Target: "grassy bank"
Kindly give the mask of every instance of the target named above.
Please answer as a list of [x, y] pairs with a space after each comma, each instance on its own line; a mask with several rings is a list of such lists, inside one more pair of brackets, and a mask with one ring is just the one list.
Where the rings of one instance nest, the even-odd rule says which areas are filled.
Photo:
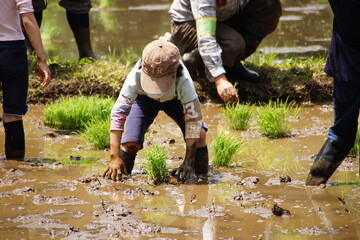
[[[331, 101], [332, 79], [323, 73], [323, 69], [325, 62], [325, 58], [319, 58], [301, 59], [294, 57], [280, 61], [275, 53], [269, 55], [257, 55], [250, 58], [244, 63], [247, 67], [260, 73], [261, 77], [261, 82], [257, 84], [239, 81], [237, 85], [240, 101], [255, 103], [259, 101], [264, 102], [277, 98], [293, 100], [300, 102], [308, 101], [313, 102], [320, 102]], [[64, 96], [71, 96], [82, 95], [87, 96], [98, 95], [104, 97], [112, 97], [116, 98], [128, 73], [135, 62], [136, 58], [132, 57], [125, 61], [123, 57], [119, 60], [109, 55], [108, 60], [92, 62], [86, 61], [76, 62], [72, 61], [60, 62], [56, 59], [49, 59], [49, 65], [52, 71], [53, 81], [47, 88], [43, 89], [39, 88], [37, 71], [35, 62], [31, 60], [30, 76], [29, 103], [47, 103]], [[201, 101], [221, 102], [217, 94], [214, 84], [201, 77], [194, 77], [194, 83]]]

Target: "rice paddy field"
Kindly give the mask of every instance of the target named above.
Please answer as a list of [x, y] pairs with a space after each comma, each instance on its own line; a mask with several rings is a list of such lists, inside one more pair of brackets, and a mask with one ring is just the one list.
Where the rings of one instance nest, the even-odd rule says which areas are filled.
[[[91, 239], [131, 240], [135, 239], [168, 240], [230, 240], [234, 239], [275, 240], [355, 240], [360, 239], [360, 205], [359, 144], [349, 155], [325, 185], [317, 187], [305, 187], [305, 180], [313, 160], [327, 137], [327, 132], [333, 121], [333, 107], [331, 101], [332, 81], [322, 72], [330, 42], [332, 13], [326, 0], [282, 0], [283, 12], [278, 28], [263, 41], [256, 53], [243, 64], [260, 73], [264, 84], [240, 83], [238, 87], [241, 104], [232, 106], [220, 105], [215, 88], [205, 81], [193, 79], [201, 102], [204, 119], [208, 127], [207, 138], [210, 161], [210, 174], [190, 179], [185, 184], [168, 174], [181, 164], [185, 155], [185, 147], [182, 135], [176, 124], [161, 112], [147, 133], [144, 148], [138, 152], [133, 174], [118, 182], [103, 179], [102, 175], [109, 161], [108, 140], [108, 114], [126, 76], [146, 44], [169, 31], [170, 17], [168, 11], [172, 0], [123, 1], [94, 0], [90, 16], [92, 46], [101, 59], [97, 62], [79, 61], [75, 41], [66, 20], [65, 12], [56, 1], [48, 1], [41, 30], [53, 77], [52, 83], [45, 89], [38, 88], [36, 62], [30, 61], [29, 112], [24, 119], [26, 139], [26, 157], [24, 161], [5, 160], [4, 152], [4, 132], [0, 130], [0, 239], [64, 239], [68, 240]], [[73, 109], [74, 103], [50, 109], [59, 99], [79, 96], [81, 107]], [[163, 159], [151, 176], [149, 161], [158, 154]], [[94, 96], [105, 99], [100, 105], [82, 97]], [[159, 146], [157, 154], [147, 152], [154, 146]], [[100, 107], [89, 115], [90, 106]], [[289, 105], [284, 106], [277, 101], [288, 101]], [[59, 122], [58, 119], [72, 119]]]
[[[3, 159], [0, 163], [0, 196], [1, 202], [0, 239], [325, 239], [359, 239], [360, 211], [360, 196], [358, 155], [349, 156], [330, 179], [326, 186], [316, 187], [306, 187], [304, 182], [315, 155], [325, 140], [328, 127], [332, 124], [333, 106], [309, 104], [303, 107], [297, 117], [288, 122], [290, 126], [289, 135], [284, 138], [271, 138], [264, 136], [257, 127], [258, 121], [256, 115], [252, 116], [247, 130], [232, 130], [225, 121], [223, 105], [203, 104], [205, 120], [209, 128], [207, 138], [210, 151], [210, 173], [183, 184], [172, 178], [156, 186], [146, 173], [146, 150], [156, 143], [164, 147], [166, 152], [166, 169], [170, 170], [179, 166], [184, 158], [184, 143], [179, 128], [164, 114], [159, 114], [147, 135], [145, 149], [139, 152], [133, 173], [121, 182], [114, 182], [101, 178], [109, 159], [108, 150], [96, 150], [77, 133], [48, 127], [44, 124], [44, 105], [31, 105], [29, 113], [25, 119], [25, 126], [27, 142], [26, 157], [24, 162]], [[215, 153], [214, 141], [222, 134], [231, 135], [241, 143], [239, 153], [232, 156], [231, 163], [225, 168], [212, 163]], [[3, 147], [3, 132], [0, 136], [0, 147]]]

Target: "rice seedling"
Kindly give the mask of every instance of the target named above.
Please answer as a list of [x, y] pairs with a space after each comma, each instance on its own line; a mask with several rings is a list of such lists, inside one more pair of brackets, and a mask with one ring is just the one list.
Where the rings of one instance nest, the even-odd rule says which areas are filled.
[[152, 145], [146, 152], [146, 157], [147, 161], [144, 165], [147, 170], [147, 174], [151, 180], [152, 180], [156, 183], [158, 183], [166, 181], [168, 177], [166, 170], [166, 160], [168, 156], [167, 154], [164, 146], [156, 145]]
[[267, 106], [265, 106], [260, 108], [258, 112], [259, 122], [259, 128], [262, 133], [266, 136], [270, 138], [279, 138], [284, 137], [288, 135], [289, 127], [285, 122], [284, 124], [284, 113], [279, 109], [275, 109], [271, 107]]
[[231, 103], [227, 103], [225, 107], [225, 108], [222, 109], [224, 116], [225, 119], [228, 123], [230, 128], [234, 130], [244, 130], [248, 128], [249, 126], [249, 122], [253, 113], [253, 109], [252, 105], [248, 104], [243, 104], [235, 103], [237, 104]]
[[85, 128], [83, 132], [80, 133], [81, 138], [86, 141], [91, 143], [93, 149], [105, 149], [110, 147], [109, 138], [110, 121], [109, 117], [105, 119], [95, 119], [89, 122], [84, 123]]
[[259, 125], [258, 127], [262, 133], [266, 136], [270, 138], [280, 138], [288, 136], [290, 128], [289, 124], [285, 121], [289, 118], [297, 118], [303, 106], [298, 106], [294, 101], [288, 102], [288, 100], [284, 101], [284, 102], [278, 99], [277, 101], [270, 100], [268, 104], [260, 106], [258, 110], [258, 121]]
[[85, 128], [85, 123], [86, 123], [93, 119], [107, 119], [110, 114], [112, 107], [114, 103], [114, 100], [110, 98], [101, 98], [97, 96], [86, 97], [84, 96], [76, 96], [78, 97], [63, 98], [45, 107], [44, 112], [44, 124], [51, 127], [64, 130], [81, 130]]
[[[357, 130], [355, 143], [353, 148], [351, 149], [349, 154], [352, 155], [356, 155], [360, 154], [360, 125]], [[360, 165], [359, 168], [360, 170]]]
[[240, 147], [243, 143], [237, 139], [232, 135], [221, 132], [219, 136], [217, 136], [213, 142], [212, 147], [214, 154], [212, 160], [212, 164], [216, 166], [227, 167], [231, 165], [233, 156], [240, 153]]

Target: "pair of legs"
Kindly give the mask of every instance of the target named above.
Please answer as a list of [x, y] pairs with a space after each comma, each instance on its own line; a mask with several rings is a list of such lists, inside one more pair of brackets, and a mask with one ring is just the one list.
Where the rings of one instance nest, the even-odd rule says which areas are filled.
[[360, 104], [360, 85], [347, 82], [341, 82], [334, 79], [334, 86], [333, 96], [334, 106], [334, 125], [329, 129], [328, 138], [319, 152], [313, 163], [306, 181], [306, 185], [319, 185], [327, 182], [327, 181], [348, 154], [354, 145], [358, 126], [358, 120]]
[[28, 65], [25, 41], [5, 41], [0, 43], [0, 80], [3, 96], [3, 124], [5, 131], [5, 154], [7, 159], [23, 159], [25, 154], [25, 141], [23, 124], [22, 120], [22, 116], [25, 115], [28, 109], [26, 102], [28, 87]]
[[[130, 174], [133, 168], [135, 159], [137, 153], [143, 146], [145, 134], [153, 122], [159, 111], [164, 111], [169, 117], [173, 119], [180, 128], [183, 134], [185, 134], [185, 130], [184, 111], [181, 102], [177, 99], [164, 102], [159, 102], [143, 95], [139, 95], [133, 105], [125, 123], [124, 131], [121, 143], [122, 145], [121, 156], [125, 163], [128, 174]], [[194, 167], [197, 174], [206, 174], [208, 170], [208, 151], [206, 143], [206, 127], [203, 122], [203, 125], [197, 147]]]
[[[282, 11], [281, 8], [281, 4], [279, 0], [252, 0], [237, 14], [228, 20], [220, 22], [217, 22], [216, 35], [217, 40], [222, 50], [222, 56], [223, 64], [227, 72], [237, 74], [237, 69], [243, 72], [243, 67], [240, 62], [240, 60], [244, 60], [252, 54], [257, 48], [264, 37], [276, 29]], [[179, 49], [181, 54], [192, 52], [196, 56], [196, 51], [198, 46], [197, 39], [196, 25], [195, 22], [173, 22], [171, 31], [172, 33], [171, 40]], [[194, 55], [190, 61], [193, 59], [200, 59]]]
[[[91, 6], [91, 0], [81, 0], [83, 1], [75, 0], [61, 0], [59, 4], [66, 9], [67, 20], [72, 31], [74, 35], [78, 49], [79, 55], [79, 59], [85, 58], [85, 57], [89, 58], [96, 59], [97, 57], [93, 51], [90, 39], [90, 26], [89, 13]], [[34, 8], [35, 13], [34, 13], [36, 20], [40, 28], [42, 22], [43, 16], [43, 12], [46, 8], [46, 4], [44, 0], [32, 0]], [[31, 53], [33, 49], [29, 41], [27, 41], [28, 48]]]

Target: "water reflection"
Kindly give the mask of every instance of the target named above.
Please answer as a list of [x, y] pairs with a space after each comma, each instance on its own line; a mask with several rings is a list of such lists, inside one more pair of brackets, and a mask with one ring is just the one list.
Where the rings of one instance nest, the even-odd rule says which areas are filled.
[[[91, 36], [94, 50], [100, 55], [106, 55], [111, 51], [119, 54], [125, 49], [130, 49], [139, 55], [145, 45], [149, 42], [170, 31], [170, 16], [168, 11], [172, 2], [171, 0], [123, 1], [101, 0], [93, 0], [93, 7], [90, 13]], [[324, 54], [328, 48], [331, 32], [332, 14], [327, 2], [323, 0], [311, 1], [311, 3], [307, 0], [283, 0], [283, 14], [280, 20], [277, 30], [264, 39], [258, 50], [265, 53], [278, 52], [287, 56], [293, 53], [304, 54], [304, 56]], [[61, 8], [56, 1], [49, 1], [48, 9], [44, 13], [44, 23], [41, 29], [45, 44], [45, 49], [50, 57], [58, 56], [62, 60], [77, 60], [77, 50], [73, 35], [67, 23], [64, 9]]]

